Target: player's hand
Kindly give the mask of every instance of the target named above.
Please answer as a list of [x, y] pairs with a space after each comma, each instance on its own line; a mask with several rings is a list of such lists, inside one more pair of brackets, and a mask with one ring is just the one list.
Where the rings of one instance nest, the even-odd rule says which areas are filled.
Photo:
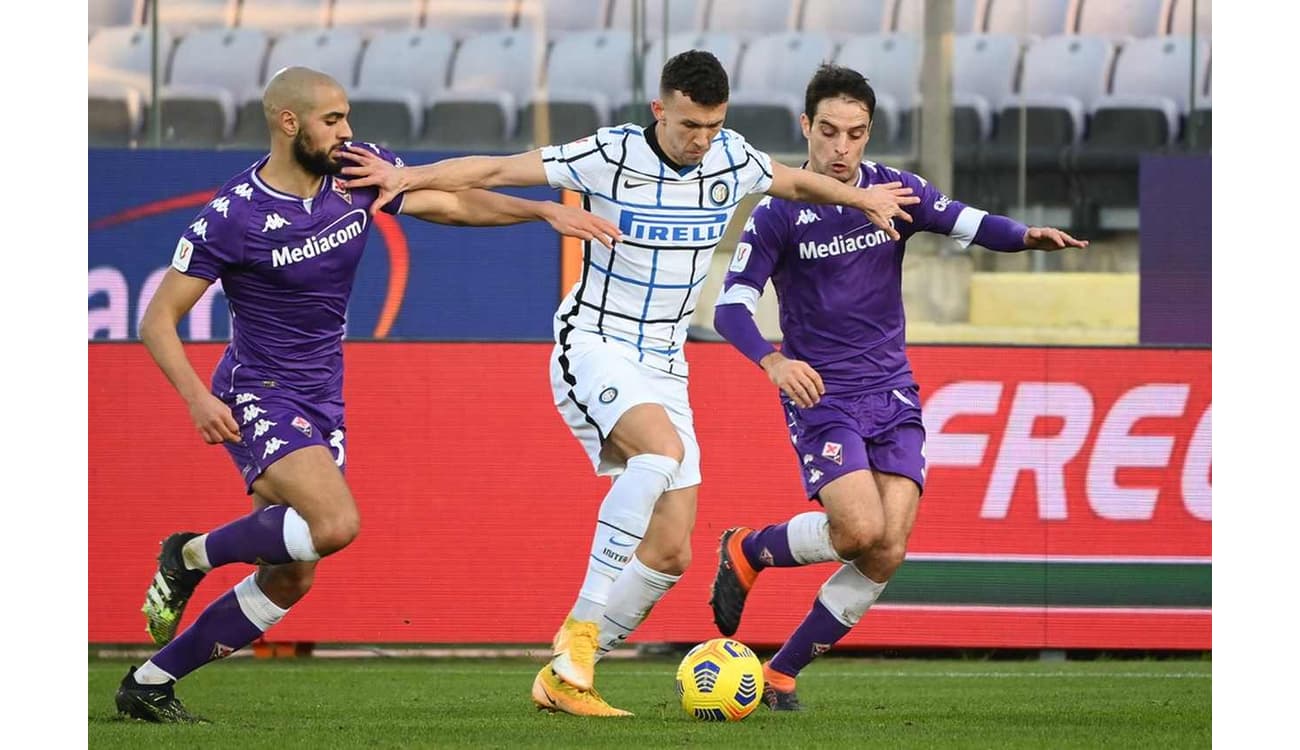
[[778, 351], [766, 356], [762, 361], [763, 367], [772, 383], [777, 386], [801, 408], [807, 408], [816, 404], [826, 391], [819, 373], [804, 361], [788, 359]]
[[204, 440], [209, 444], [218, 444], [224, 442], [239, 443], [242, 439], [238, 425], [229, 407], [219, 399], [209, 393], [205, 393], [189, 403], [190, 416]]
[[561, 234], [585, 240], [596, 240], [606, 247], [612, 249], [615, 242], [621, 240], [621, 233], [616, 225], [583, 209], [552, 202], [548, 207], [545, 218], [552, 228]]
[[1067, 233], [1051, 227], [1029, 227], [1025, 233], [1024, 244], [1027, 249], [1034, 249], [1052, 251], [1063, 249], [1068, 247], [1083, 248], [1089, 246], [1089, 241], [1076, 239]]
[[400, 178], [400, 168], [396, 166], [369, 150], [355, 146], [345, 146], [340, 149], [340, 155], [352, 164], [341, 169], [345, 178], [339, 181], [342, 187], [349, 189], [355, 189], [373, 186], [378, 188], [378, 196], [371, 206], [371, 214], [376, 215], [386, 205], [403, 191]]
[[858, 206], [872, 223], [886, 232], [890, 239], [897, 241], [902, 237], [894, 227], [892, 219], [897, 218], [912, 223], [912, 216], [902, 207], [919, 203], [921, 197], [913, 195], [912, 187], [903, 186], [901, 182], [895, 182], [873, 185], [860, 191], [861, 200]]

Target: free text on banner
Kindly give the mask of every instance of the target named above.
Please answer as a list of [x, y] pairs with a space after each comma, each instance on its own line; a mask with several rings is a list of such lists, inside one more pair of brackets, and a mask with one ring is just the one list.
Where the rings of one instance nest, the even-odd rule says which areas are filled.
[[[845, 640], [846, 645], [1066, 648], [1210, 649], [1211, 642], [1211, 352], [1206, 350], [920, 347], [910, 350], [924, 401], [930, 469], [908, 559], [875, 608]], [[353, 343], [345, 344], [349, 480], [362, 508], [362, 534], [350, 548], [322, 563], [312, 593], [268, 636], [279, 641], [449, 643], [547, 643], [570, 606], [584, 571], [596, 509], [608, 485], [596, 476], [551, 405], [547, 344]], [[161, 538], [174, 530], [209, 530], [250, 508], [236, 470], [222, 449], [201, 443], [182, 404], [139, 344], [89, 344], [89, 641], [144, 643], [140, 606]], [[692, 643], [715, 635], [707, 603], [718, 533], [730, 526], [774, 524], [808, 508], [775, 391], [759, 371], [724, 344], [693, 343], [691, 392], [705, 472], [690, 568], [633, 639]], [[758, 646], [780, 643], [798, 623], [832, 566], [764, 572], [736, 637]], [[207, 577], [186, 614], [186, 622], [248, 571], [236, 564]], [[205, 375], [221, 355], [221, 344], [194, 344], [187, 351]]]

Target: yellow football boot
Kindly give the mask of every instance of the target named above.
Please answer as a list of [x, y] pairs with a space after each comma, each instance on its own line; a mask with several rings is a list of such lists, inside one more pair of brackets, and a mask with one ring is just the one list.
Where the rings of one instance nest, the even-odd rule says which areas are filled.
[[579, 690], [591, 690], [594, 685], [594, 669], [599, 630], [597, 623], [577, 620], [569, 615], [554, 638], [551, 666], [560, 679]]
[[634, 716], [631, 712], [612, 707], [595, 690], [579, 690], [560, 679], [549, 664], [542, 667], [534, 681], [532, 689], [532, 699], [539, 709], [554, 712], [558, 711], [577, 716], [606, 717], [619, 717]]

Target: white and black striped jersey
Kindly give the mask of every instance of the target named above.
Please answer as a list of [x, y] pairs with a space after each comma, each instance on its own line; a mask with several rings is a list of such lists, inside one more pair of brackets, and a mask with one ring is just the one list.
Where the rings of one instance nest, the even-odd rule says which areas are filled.
[[740, 134], [723, 128], [699, 165], [678, 167], [661, 151], [652, 128], [627, 124], [599, 130], [596, 134], [571, 143], [541, 149], [549, 184], [584, 193], [584, 208], [618, 225], [623, 237], [611, 251], [595, 241], [585, 241], [582, 276], [556, 310], [555, 338], [561, 346], [592, 337], [624, 345], [630, 358], [679, 376], [687, 373], [683, 350], [688, 328], [712, 255], [739, 203], [747, 194], [767, 192], [772, 182], [771, 157], [747, 144]]

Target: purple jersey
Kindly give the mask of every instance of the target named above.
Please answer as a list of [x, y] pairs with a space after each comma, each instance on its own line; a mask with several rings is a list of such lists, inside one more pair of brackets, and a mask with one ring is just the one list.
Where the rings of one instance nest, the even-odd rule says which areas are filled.
[[985, 213], [951, 199], [917, 175], [867, 161], [860, 165], [858, 186], [900, 181], [922, 200], [906, 208], [914, 221], [894, 224], [903, 238], [893, 242], [858, 209], [795, 202], [768, 196], [752, 212], [737, 246], [718, 305], [744, 301], [747, 295], [737, 285], [761, 292], [770, 278], [778, 295], [784, 355], [806, 362], [819, 372], [829, 393], [871, 392], [915, 385], [905, 350], [905, 323], [901, 277], [906, 239], [921, 230], [950, 235], [965, 247], [971, 243]]
[[[325, 177], [316, 196], [307, 199], [285, 194], [266, 184], [258, 174], [269, 157], [264, 157], [226, 183], [187, 228], [176, 248], [171, 267], [182, 273], [211, 281], [220, 279], [232, 315], [232, 340], [213, 375], [212, 391], [220, 396], [256, 386], [288, 389], [322, 405], [331, 403], [341, 414], [343, 368], [342, 349], [347, 307], [355, 275], [373, 221], [368, 209], [378, 195], [375, 187], [352, 191], [337, 186], [332, 177]], [[385, 159], [401, 167], [401, 160], [385, 149], [365, 144]], [[401, 195], [382, 209], [389, 213], [400, 213]]]

